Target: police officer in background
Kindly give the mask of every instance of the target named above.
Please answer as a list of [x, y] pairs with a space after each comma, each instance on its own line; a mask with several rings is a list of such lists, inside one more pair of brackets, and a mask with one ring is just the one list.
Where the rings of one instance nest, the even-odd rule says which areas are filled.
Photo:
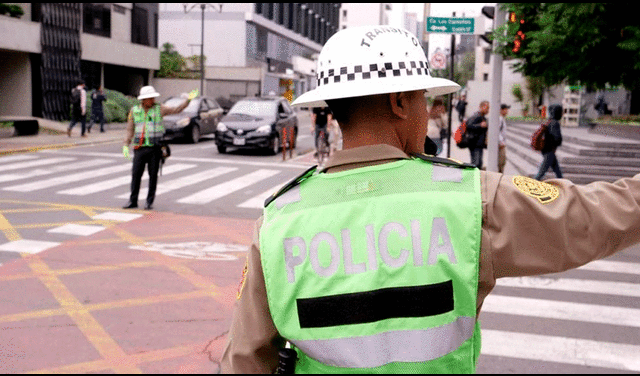
[[160, 142], [165, 132], [161, 117], [182, 112], [198, 94], [197, 90], [192, 91], [189, 95], [183, 94], [185, 98], [184, 104], [174, 108], [163, 106], [155, 103], [155, 98], [161, 95], [151, 86], [145, 86], [140, 89], [139, 99], [141, 104], [133, 107], [130, 112], [128, 118], [127, 134], [122, 148], [123, 154], [126, 158], [130, 159], [129, 145], [133, 139], [134, 153], [132, 172], [131, 193], [129, 202], [122, 208], [126, 209], [137, 208], [138, 197], [141, 180], [146, 165], [148, 167], [149, 185], [145, 209], [150, 210], [154, 201], [158, 174], [162, 153]]
[[328, 40], [318, 57], [318, 87], [300, 96], [292, 105], [310, 107], [329, 106], [343, 131], [343, 150], [335, 153], [322, 171], [309, 169], [266, 201], [263, 215], [257, 222], [226, 347], [220, 364], [224, 373], [271, 373], [278, 364], [278, 351], [288, 341], [297, 352], [296, 372], [466, 373], [474, 371], [480, 350], [479, 311], [498, 278], [562, 272], [610, 255], [640, 241], [640, 174], [615, 183], [597, 182], [583, 186], [561, 179], [539, 182], [524, 176], [507, 176], [443, 158], [427, 156], [435, 145], [425, 141], [428, 117], [426, 96], [439, 96], [459, 90], [457, 83], [431, 76], [419, 40], [406, 30], [381, 25], [342, 29]]

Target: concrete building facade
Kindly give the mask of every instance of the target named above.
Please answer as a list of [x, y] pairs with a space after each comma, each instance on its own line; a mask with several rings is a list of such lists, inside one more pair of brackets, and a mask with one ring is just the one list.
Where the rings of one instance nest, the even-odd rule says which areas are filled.
[[148, 84], [153, 71], [159, 69], [159, 51], [157, 47], [157, 3], [14, 3], [23, 9], [24, 15], [19, 18], [0, 15], [0, 95], [3, 99], [0, 103], [0, 115], [23, 116], [35, 116], [58, 120], [66, 119], [69, 115], [70, 90], [82, 78], [90, 89], [100, 86], [136, 96], [141, 86]]
[[[204, 19], [200, 7], [186, 7], [182, 4], [160, 4], [159, 41], [161, 46], [168, 41], [184, 57], [200, 55], [202, 28], [204, 23], [205, 95], [214, 98], [224, 98], [234, 101], [243, 97], [273, 93], [283, 95], [289, 92], [295, 97], [315, 87], [315, 61], [324, 43], [338, 30], [340, 3], [217, 3], [205, 8]], [[154, 79], [158, 83], [164, 80]]]

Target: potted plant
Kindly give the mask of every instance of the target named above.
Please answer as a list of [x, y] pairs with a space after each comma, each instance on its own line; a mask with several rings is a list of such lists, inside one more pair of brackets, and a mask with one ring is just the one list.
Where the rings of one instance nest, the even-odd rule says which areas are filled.
[[9, 13], [10, 6], [9, 5], [4, 3], [0, 3], [0, 15], [5, 15]]

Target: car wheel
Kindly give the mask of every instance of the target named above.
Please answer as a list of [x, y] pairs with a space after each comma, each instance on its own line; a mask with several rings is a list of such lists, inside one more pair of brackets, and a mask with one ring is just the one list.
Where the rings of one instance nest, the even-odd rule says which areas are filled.
[[217, 149], [220, 154], [222, 154], [226, 153], [226, 146], [221, 145], [217, 145]]
[[193, 126], [192, 124], [191, 131], [189, 137], [189, 141], [194, 144], [198, 142], [200, 138], [200, 131], [199, 126], [194, 124]]
[[272, 143], [271, 152], [274, 155], [278, 154], [278, 153], [280, 150], [280, 141], [279, 136], [276, 135], [273, 139]]

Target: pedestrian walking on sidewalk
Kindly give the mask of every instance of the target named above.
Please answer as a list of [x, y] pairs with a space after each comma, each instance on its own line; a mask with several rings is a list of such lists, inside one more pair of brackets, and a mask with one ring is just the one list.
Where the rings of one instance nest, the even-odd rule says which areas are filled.
[[470, 153], [471, 164], [472, 164], [479, 168], [483, 168], [483, 154], [484, 150], [487, 146], [487, 133], [488, 125], [486, 115], [489, 113], [490, 107], [489, 101], [484, 100], [480, 104], [479, 111], [467, 119], [466, 133], [469, 133], [469, 141], [468, 146]]
[[185, 102], [176, 108], [172, 108], [155, 103], [155, 98], [161, 95], [151, 86], [143, 86], [138, 97], [141, 103], [133, 107], [129, 113], [126, 137], [122, 148], [123, 154], [126, 158], [130, 159], [129, 145], [133, 139], [134, 152], [132, 172], [131, 193], [129, 201], [123, 208], [129, 209], [138, 207], [138, 198], [142, 175], [146, 165], [148, 169], [149, 185], [145, 208], [150, 211], [154, 202], [159, 168], [162, 157], [161, 141], [165, 134], [165, 130], [162, 124], [162, 117], [182, 112], [198, 94], [197, 90], [192, 91], [189, 95], [183, 94]]
[[506, 117], [508, 114], [510, 108], [511, 107], [505, 104], [501, 104], [500, 110], [499, 123], [499, 134], [498, 157], [498, 170], [500, 173], [504, 173], [504, 168], [506, 164], [506, 127], [507, 129]]
[[101, 133], [105, 132], [104, 127], [105, 122], [103, 108], [103, 103], [106, 99], [101, 86], [96, 90], [94, 90], [91, 96], [92, 100], [91, 107], [91, 118], [87, 130], [89, 134], [94, 123], [100, 122], [100, 131]]
[[71, 93], [72, 115], [72, 119], [67, 131], [68, 136], [70, 137], [72, 129], [76, 123], [81, 122], [81, 137], [86, 137], [86, 95], [85, 84], [83, 80], [80, 80], [75, 88], [72, 89]]
[[297, 97], [292, 106], [329, 107], [343, 132], [343, 150], [337, 151], [320, 171], [313, 166], [266, 200], [263, 215], [256, 221], [225, 350], [220, 363], [222, 373], [273, 373], [278, 366], [278, 353], [288, 342], [297, 355], [288, 357], [298, 373], [473, 373], [480, 353], [481, 332], [478, 317], [486, 297], [496, 285], [496, 278], [534, 275], [561, 272], [612, 254], [640, 242], [640, 174], [614, 183], [598, 182], [582, 187], [562, 178], [549, 184], [522, 176], [507, 176], [453, 160], [423, 154], [428, 120], [427, 96], [447, 95], [461, 88], [450, 80], [432, 77], [419, 39], [406, 30], [381, 26], [350, 27], [336, 32], [324, 45], [317, 59], [317, 87]]
[[446, 137], [446, 125], [443, 116], [445, 112], [444, 101], [437, 97], [433, 102], [429, 115], [427, 137], [437, 145], [437, 149], [434, 155], [439, 155], [443, 149], [443, 141]]
[[550, 119], [544, 133], [544, 146], [541, 151], [543, 158], [538, 172], [535, 178], [537, 180], [541, 180], [549, 168], [553, 170], [557, 178], [563, 178], [563, 176], [555, 152], [562, 142], [562, 138], [559, 120], [562, 118], [562, 107], [559, 103], [558, 104], [550, 105], [548, 110]]
[[458, 118], [461, 124], [464, 120], [466, 111], [466, 107], [468, 103], [466, 100], [466, 96], [467, 95], [463, 94], [458, 101], [455, 108], [458, 113]]

